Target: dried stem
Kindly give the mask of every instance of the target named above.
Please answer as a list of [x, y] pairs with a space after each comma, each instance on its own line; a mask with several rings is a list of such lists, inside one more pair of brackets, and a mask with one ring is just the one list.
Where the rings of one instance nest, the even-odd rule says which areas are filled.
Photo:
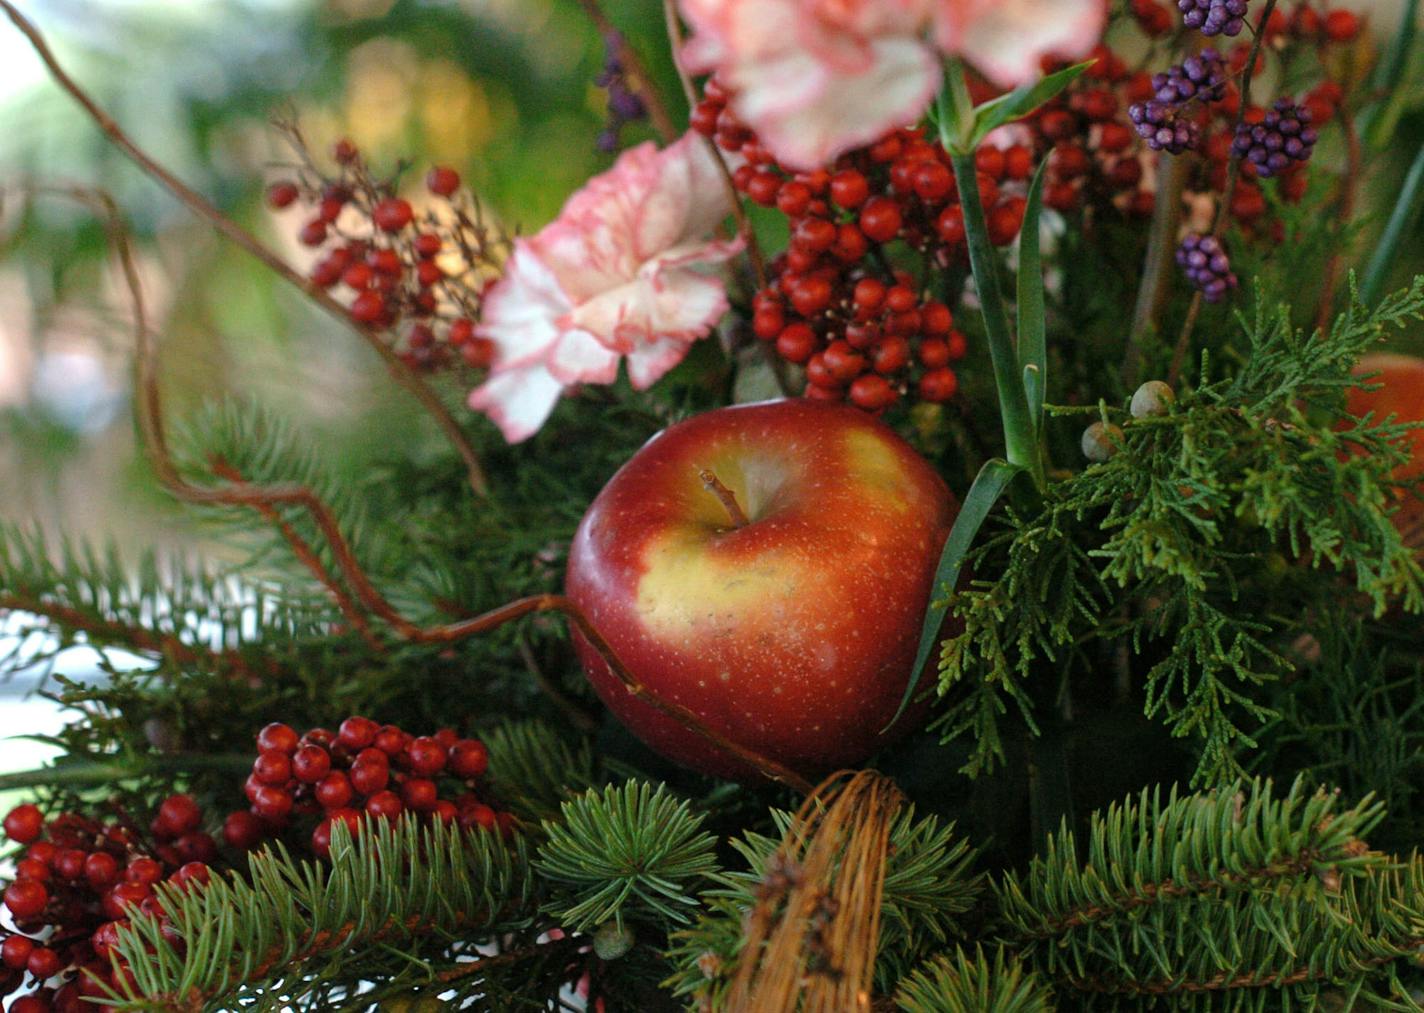
[[325, 311], [360, 334], [382, 359], [392, 377], [420, 401], [464, 461], [471, 488], [482, 497], [488, 490], [488, 481], [473, 447], [437, 394], [386, 345], [377, 329], [357, 323], [336, 299], [296, 271], [279, 256], [138, 147], [122, 129], [62, 68], [42, 33], [7, 0], [0, 0], [0, 6], [29, 42], [57, 84], [75, 100], [111, 142], [197, 216], [209, 222], [219, 232], [305, 294]]
[[725, 509], [734, 529], [746, 527], [750, 522], [731, 489], [724, 485], [710, 469], [699, 469], [699, 477], [706, 489], [716, 497]]
[[579, 4], [604, 38], [615, 46], [617, 58], [632, 80], [633, 89], [642, 99], [654, 129], [666, 144], [678, 139], [679, 133], [641, 58], [604, 13], [598, 0], [579, 0]]
[[[1253, 41], [1239, 83], [1240, 102], [1232, 130], [1233, 137], [1244, 121], [1249, 102], [1251, 82], [1265, 36], [1267, 24], [1278, 0], [1267, 0], [1255, 29]], [[1179, 380], [1192, 333], [1203, 302], [1202, 292], [1198, 289], [1194, 294], [1175, 347], [1166, 382], [1175, 388]], [[1233, 150], [1229, 158], [1226, 181], [1210, 234], [1219, 240], [1224, 230], [1240, 173], [1241, 156]]]

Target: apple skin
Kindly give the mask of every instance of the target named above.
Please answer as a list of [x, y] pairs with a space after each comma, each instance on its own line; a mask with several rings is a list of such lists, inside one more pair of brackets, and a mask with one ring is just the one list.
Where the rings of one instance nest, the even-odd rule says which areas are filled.
[[[926, 707], [913, 707], [883, 734], [907, 687], [940, 553], [959, 506], [931, 466], [887, 426], [847, 404], [787, 400], [716, 409], [660, 432], [618, 471], [592, 503], [573, 538], [565, 590], [636, 678], [658, 698], [684, 705], [725, 737], [807, 776], [858, 763], [914, 726]], [[759, 774], [630, 693], [577, 632], [574, 641], [586, 672], [599, 697], [632, 732], [667, 758], [712, 776], [754, 781]], [[733, 494], [751, 523], [735, 529], [725, 507], [699, 477], [708, 468]]]
[[[1347, 413], [1357, 417], [1373, 412], [1375, 421], [1382, 423], [1392, 415], [1397, 423], [1424, 421], [1424, 359], [1400, 354], [1376, 353], [1363, 357], [1354, 371], [1356, 375], [1378, 374], [1366, 382], [1380, 389], [1369, 391], [1357, 386], [1350, 388], [1347, 398]], [[1410, 543], [1424, 550], [1424, 498], [1406, 493], [1393, 521]], [[1424, 427], [1410, 430], [1405, 440], [1412, 459], [1396, 469], [1393, 475], [1402, 482], [1415, 481], [1424, 475]]]

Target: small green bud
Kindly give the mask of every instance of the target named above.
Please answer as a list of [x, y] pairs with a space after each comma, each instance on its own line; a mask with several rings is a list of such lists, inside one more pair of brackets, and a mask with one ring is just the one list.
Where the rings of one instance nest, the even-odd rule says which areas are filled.
[[633, 948], [636, 939], [630, 928], [618, 925], [616, 921], [607, 921], [596, 930], [593, 941], [594, 951], [599, 958], [605, 960], [612, 960], [622, 957]]
[[1092, 424], [1084, 431], [1081, 440], [1081, 450], [1088, 460], [1100, 463], [1109, 460], [1121, 447], [1124, 437], [1122, 430], [1116, 425], [1099, 421]]
[[1175, 395], [1170, 385], [1158, 380], [1152, 380], [1141, 385], [1133, 395], [1130, 405], [1130, 413], [1135, 418], [1166, 415], [1175, 401]]

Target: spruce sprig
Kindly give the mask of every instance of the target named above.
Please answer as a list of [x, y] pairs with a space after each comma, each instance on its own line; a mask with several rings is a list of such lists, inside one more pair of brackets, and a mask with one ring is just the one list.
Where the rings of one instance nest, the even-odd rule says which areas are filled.
[[621, 928], [625, 918], [687, 924], [697, 903], [697, 892], [719, 871], [713, 836], [701, 830], [703, 819], [661, 785], [633, 781], [590, 791], [561, 805], [560, 818], [542, 824], [547, 838], [540, 847], [535, 868], [555, 891], [544, 908], [571, 931], [586, 931], [611, 920]]
[[205, 887], [182, 890], [166, 883], [156, 889], [167, 917], [136, 915], [120, 930], [116, 952], [130, 966], [136, 993], [112, 996], [112, 1004], [121, 1009], [282, 1009], [302, 1004], [335, 980], [350, 980], [350, 969], [359, 965], [366, 981], [402, 981], [414, 986], [438, 980], [438, 970], [474, 953], [473, 944], [527, 927], [533, 917], [533, 884], [522, 840], [507, 844], [495, 833], [465, 831], [438, 821], [428, 826], [403, 818], [395, 822], [369, 821], [354, 838], [339, 819], [333, 825], [330, 863], [296, 859], [279, 845], [257, 852], [249, 859], [249, 876], [215, 876]]
[[1030, 967], [1001, 945], [992, 949], [992, 958], [986, 955], [982, 945], [976, 945], [972, 955], [957, 945], [953, 953], [940, 956], [919, 967], [901, 985], [895, 997], [898, 1008], [906, 1013], [1052, 1013], [1057, 1007], [1051, 990]]

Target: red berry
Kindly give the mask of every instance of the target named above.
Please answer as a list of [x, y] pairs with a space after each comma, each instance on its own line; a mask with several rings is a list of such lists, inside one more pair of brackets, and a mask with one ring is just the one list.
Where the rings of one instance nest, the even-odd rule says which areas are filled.
[[1027, 180], [1033, 172], [1033, 156], [1029, 148], [1023, 145], [1013, 145], [1004, 151], [1004, 174], [1007, 178], [1015, 180]]
[[930, 369], [946, 366], [950, 360], [950, 350], [947, 342], [939, 339], [926, 339], [919, 344], [918, 357], [923, 365]]
[[1071, 136], [1076, 130], [1076, 121], [1074, 116], [1066, 110], [1060, 109], [1049, 109], [1040, 116], [1040, 129], [1049, 139], [1058, 140]]
[[309, 276], [314, 284], [322, 288], [328, 288], [335, 284], [341, 277], [345, 267], [345, 261], [335, 257], [329, 257], [321, 260], [314, 265]]
[[917, 306], [917, 299], [913, 289], [904, 284], [897, 284], [889, 289], [886, 295], [885, 305], [890, 311], [897, 314], [910, 312]]
[[881, 243], [890, 242], [898, 234], [902, 224], [902, 216], [898, 205], [890, 198], [878, 196], [867, 201], [859, 216], [860, 228], [869, 240]]
[[370, 762], [358, 762], [350, 768], [349, 777], [352, 788], [357, 792], [363, 795], [371, 795], [384, 789], [389, 781], [389, 769], [387, 765]]
[[402, 752], [408, 740], [408, 735], [397, 726], [388, 724], [381, 727], [377, 733], [373, 744], [375, 748], [387, 754], [388, 757], [393, 757]]
[[255, 815], [270, 822], [279, 822], [287, 817], [293, 808], [294, 800], [291, 793], [282, 789], [264, 785], [256, 790], [252, 808]]
[[6, 887], [3, 894], [4, 904], [11, 912], [15, 919], [19, 920], [37, 917], [44, 911], [49, 899], [48, 891], [42, 882], [33, 879], [25, 878], [15, 880]]
[[752, 328], [755, 335], [762, 340], [773, 340], [785, 325], [785, 315], [779, 307], [772, 306], [758, 309], [753, 313]]
[[843, 383], [851, 381], [865, 371], [866, 361], [864, 357], [853, 350], [846, 341], [832, 341], [821, 355], [826, 368], [836, 380]]
[[802, 277], [791, 289], [789, 294], [791, 303], [797, 312], [804, 317], [812, 317], [819, 313], [829, 305], [832, 294], [831, 282], [821, 276]]
[[49, 841], [38, 841], [30, 846], [25, 853], [28, 858], [48, 864], [53, 862], [58, 850], [57, 846]]
[[442, 799], [437, 801], [433, 810], [434, 816], [445, 823], [449, 823], [455, 820], [458, 815], [458, 809], [454, 803], [446, 799]]
[[266, 827], [254, 813], [239, 811], [229, 814], [224, 821], [223, 830], [223, 838], [229, 846], [241, 850], [249, 850], [257, 846], [266, 837]]
[[881, 328], [872, 323], [855, 322], [847, 325], [844, 332], [844, 340], [851, 348], [861, 351], [871, 348], [882, 336]]
[[351, 782], [345, 773], [335, 771], [328, 774], [318, 782], [315, 791], [315, 796], [318, 802], [323, 808], [330, 809], [342, 808], [349, 803], [353, 795]]
[[[53, 865], [54, 871], [62, 878], [68, 880], [78, 880], [84, 875], [84, 863], [88, 856], [85, 851], [74, 848], [63, 849], [56, 855]], [[31, 859], [17, 864], [17, 875], [23, 876], [34, 874], [25, 867], [31, 864]], [[47, 868], [43, 863], [33, 863], [42, 869]]]
[[99, 957], [104, 960], [108, 960], [111, 951], [118, 942], [118, 931], [119, 923], [114, 921], [106, 921], [95, 930], [91, 937], [91, 944]]
[[940, 214], [936, 221], [936, 231], [941, 241], [948, 245], [953, 245], [963, 242], [966, 234], [963, 218], [963, 211], [961, 206], [956, 204], [946, 207]]
[[374, 270], [370, 265], [364, 262], [357, 262], [346, 268], [341, 277], [342, 283], [356, 291], [361, 291], [371, 287], [374, 277]]
[[1102, 124], [1099, 135], [1098, 148], [1102, 151], [1108, 153], [1114, 153], [1125, 151], [1131, 144], [1133, 135], [1131, 130], [1125, 125], [1115, 122]]
[[864, 235], [855, 224], [847, 222], [839, 225], [837, 231], [837, 240], [831, 252], [844, 263], [851, 264], [858, 262], [863, 258], [868, 250], [868, 243]]
[[958, 380], [956, 374], [946, 366], [926, 372], [921, 378], [918, 387], [918, 393], [921, 400], [932, 402], [943, 402], [953, 397], [958, 388]]
[[373, 270], [379, 274], [392, 278], [397, 278], [404, 272], [404, 265], [397, 251], [391, 248], [381, 248], [370, 251], [367, 259]]
[[10, 1013], [52, 1013], [53, 1008], [51, 1004], [37, 994], [31, 994], [17, 998], [9, 1008]]
[[[776, 340], [776, 351], [783, 359], [793, 363], [804, 363], [814, 351], [816, 346], [816, 337], [810, 326], [802, 322], [797, 322], [786, 326]], [[455, 766], [455, 755], [452, 750], [451, 759], [453, 769]]]
[[748, 197], [754, 202], [765, 207], [770, 207], [776, 204], [781, 184], [781, 177], [772, 172], [758, 172], [751, 177], [745, 189]]
[[184, 794], [175, 794], [165, 799], [160, 805], [157, 818], [163, 825], [170, 836], [177, 836], [197, 829], [201, 822], [202, 816], [201, 809], [192, 797]]
[[414, 739], [407, 747], [406, 751], [410, 770], [421, 775], [430, 776], [438, 773], [445, 768], [447, 751], [433, 737], [423, 736]]
[[818, 353], [811, 356], [806, 363], [806, 374], [809, 384], [816, 387], [834, 389], [839, 389], [841, 385], [825, 362], [823, 354]]
[[173, 846], [181, 863], [205, 863], [213, 861], [217, 856], [216, 842], [210, 834], [200, 831], [183, 835], [176, 840]]
[[942, 335], [948, 333], [953, 324], [953, 315], [947, 306], [938, 302], [928, 302], [920, 309], [922, 328], [926, 334], [935, 335]]
[[298, 234], [299, 241], [305, 246], [316, 247], [325, 242], [327, 234], [327, 223], [319, 218], [308, 221], [302, 228]]
[[162, 865], [151, 857], [138, 856], [129, 860], [125, 872], [124, 878], [126, 882], [149, 885], [159, 882], [163, 876]]
[[857, 282], [853, 291], [852, 301], [857, 310], [869, 314], [879, 309], [885, 297], [886, 286], [876, 278], [862, 278]]
[[808, 383], [803, 393], [803, 397], [814, 400], [838, 401], [842, 400], [842, 393], [839, 388], [823, 386], [815, 383]]
[[257, 781], [264, 784], [281, 786], [286, 783], [292, 775], [292, 760], [286, 753], [273, 750], [261, 752], [254, 761], [252, 775]]
[[426, 176], [426, 186], [433, 193], [439, 196], [448, 197], [454, 194], [460, 185], [460, 176], [454, 169], [444, 166], [435, 166], [430, 169]]
[[376, 204], [371, 213], [373, 222], [381, 230], [394, 233], [400, 231], [412, 221], [414, 214], [412, 207], [407, 200], [392, 197], [383, 199]]
[[0, 946], [0, 961], [12, 969], [23, 970], [26, 966], [29, 957], [35, 946], [35, 941], [23, 935], [9, 935]]
[[439, 236], [429, 233], [422, 233], [415, 238], [413, 246], [417, 255], [423, 258], [431, 258], [437, 256], [443, 248], [443, 243]]
[[392, 819], [399, 816], [404, 810], [404, 806], [399, 796], [394, 792], [386, 790], [375, 793], [367, 801], [365, 807], [366, 811], [377, 818]]
[[284, 209], [296, 201], [299, 195], [299, 190], [297, 186], [289, 181], [279, 181], [272, 184], [266, 189], [266, 201], [269, 207], [275, 209]]
[[495, 348], [493, 341], [487, 338], [478, 337], [470, 340], [461, 346], [461, 354], [466, 363], [473, 367], [482, 369], [490, 366], [494, 360]]
[[948, 196], [954, 184], [953, 175], [948, 167], [936, 160], [922, 163], [915, 171], [913, 177], [914, 192], [923, 200], [929, 202], [939, 202]]
[[872, 373], [857, 378], [850, 386], [849, 397], [852, 403], [865, 410], [874, 411], [882, 409], [894, 403], [898, 398], [898, 391], [882, 376]]
[[15, 870], [16, 878], [26, 878], [33, 879], [39, 882], [48, 882], [52, 874], [51, 865], [33, 858], [25, 858], [18, 862]]
[[1325, 35], [1332, 41], [1339, 42], [1350, 41], [1358, 35], [1360, 27], [1360, 21], [1357, 15], [1351, 11], [1337, 8], [1328, 12], [1325, 17], [1324, 24]]
[[368, 290], [360, 293], [352, 303], [349, 310], [351, 317], [361, 323], [373, 323], [381, 319], [385, 313], [386, 308], [384, 298], [379, 292]]
[[837, 231], [834, 224], [822, 218], [806, 218], [797, 224], [793, 231], [792, 242], [803, 249], [812, 252], [821, 252], [830, 248], [836, 240]]
[[416, 273], [418, 283], [424, 287], [432, 287], [445, 277], [445, 272], [437, 263], [425, 259], [418, 264]]
[[331, 755], [326, 749], [315, 745], [307, 745], [300, 748], [292, 759], [291, 768], [293, 776], [298, 780], [305, 783], [315, 783], [321, 781], [331, 769]]
[[988, 215], [988, 230], [991, 242], [995, 245], [1000, 246], [1010, 244], [1022, 226], [1026, 205], [1025, 199], [1020, 197], [1012, 197], [992, 209]]
[[359, 156], [359, 150], [349, 138], [340, 138], [333, 144], [333, 157], [338, 163], [345, 164], [355, 161]]
[[485, 746], [480, 741], [465, 739], [458, 742], [451, 748], [449, 756], [449, 768], [456, 776], [467, 779], [478, 778], [484, 774], [488, 766], [488, 754]]
[[834, 174], [829, 181], [829, 193], [832, 201], [839, 206], [848, 210], [860, 207], [869, 197], [869, 185], [863, 173], [853, 169], [847, 169]]
[[484, 830], [494, 830], [497, 825], [497, 816], [493, 809], [483, 803], [476, 803], [461, 810], [457, 818], [460, 826], [464, 829], [473, 829], [477, 827]]
[[423, 812], [433, 810], [438, 800], [437, 789], [435, 782], [427, 778], [408, 778], [400, 787], [400, 797], [406, 807], [412, 810]]
[[798, 218], [805, 214], [812, 200], [812, 194], [810, 188], [803, 182], [793, 180], [782, 183], [776, 198], [776, 205], [779, 211], [790, 218]]
[[[353, 752], [367, 748], [371, 745], [379, 728], [375, 722], [363, 717], [351, 716], [341, 723], [338, 734], [339, 741]], [[463, 320], [457, 320], [452, 326], [452, 336], [455, 327], [461, 324]], [[470, 325], [472, 331], [474, 325]]]
[[1059, 211], [1070, 211], [1077, 207], [1078, 201], [1078, 191], [1069, 183], [1050, 183], [1045, 188], [1044, 201], [1045, 205]]
[[297, 748], [298, 740], [297, 733], [288, 725], [274, 722], [265, 726], [258, 734], [256, 744], [259, 751], [275, 750], [290, 754]]
[[344, 200], [332, 197], [321, 199], [318, 205], [317, 220], [326, 224], [332, 224], [338, 219], [345, 204]]
[[876, 348], [872, 354], [872, 365], [875, 371], [882, 374], [893, 374], [908, 364], [910, 353], [909, 343], [904, 336], [893, 335], [885, 338]]
[[44, 946], [37, 946], [32, 951], [27, 962], [27, 970], [39, 981], [44, 981], [55, 976], [64, 968], [65, 964], [56, 951]]
[[975, 166], [977, 171], [984, 173], [997, 179], [1001, 179], [1005, 174], [1007, 165], [1006, 150], [1002, 148], [990, 146], [984, 146], [975, 151]]
[[112, 855], [106, 852], [95, 852], [88, 855], [85, 860], [83, 870], [84, 875], [89, 884], [96, 889], [103, 889], [117, 881], [120, 872], [118, 860]]
[[211, 871], [208, 865], [201, 861], [191, 861], [186, 863], [177, 870], [171, 878], [172, 881], [185, 884], [192, 883], [203, 885], [207, 884], [211, 878]]

